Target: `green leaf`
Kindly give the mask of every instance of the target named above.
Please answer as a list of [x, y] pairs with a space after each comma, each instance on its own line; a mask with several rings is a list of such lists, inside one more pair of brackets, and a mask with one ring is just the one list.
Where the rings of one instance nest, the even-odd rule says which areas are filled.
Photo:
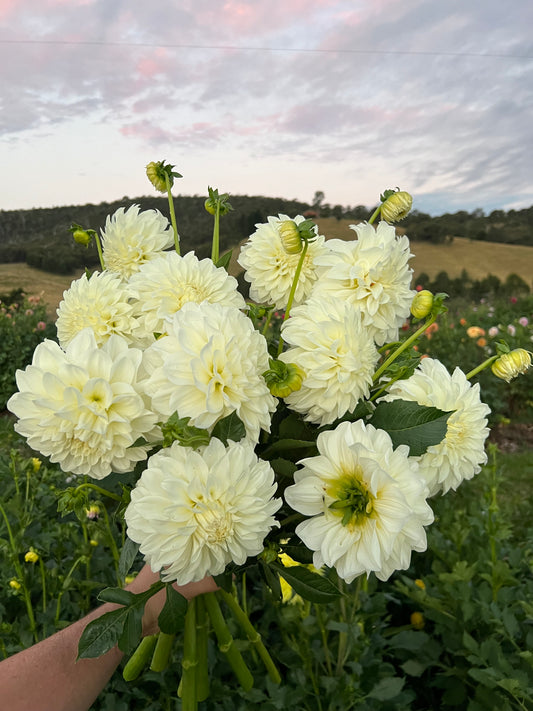
[[180, 418], [176, 411], [174, 414], [170, 416], [166, 423], [159, 423], [163, 434], [163, 446], [168, 447], [177, 440], [181, 446], [188, 446], [194, 448], [209, 444], [210, 436], [207, 430], [195, 427], [188, 424], [191, 417]]
[[123, 580], [132, 566], [140, 546], [140, 544], [133, 542], [130, 538], [126, 537], [119, 559], [118, 570], [119, 575]]
[[420, 677], [426, 668], [426, 664], [424, 664], [419, 661], [412, 659], [410, 659], [401, 665], [401, 667], [405, 673], [411, 676]]
[[376, 699], [379, 701], [385, 701], [390, 700], [397, 696], [401, 692], [404, 685], [404, 679], [396, 677], [389, 677], [381, 680], [377, 683], [369, 693], [368, 697]]
[[96, 658], [104, 654], [113, 648], [118, 642], [123, 630], [128, 614], [128, 609], [124, 607], [107, 613], [90, 622], [84, 630], [80, 638], [78, 648], [78, 659]]
[[260, 570], [269, 589], [271, 590], [274, 600], [279, 601], [282, 599], [282, 594], [278, 571], [271, 569], [273, 568], [260, 559]]
[[293, 482], [294, 472], [296, 471], [297, 467], [295, 463], [289, 460], [280, 458], [277, 458], [270, 461], [270, 464], [275, 473], [280, 477], [286, 478]]
[[312, 564], [313, 560], [313, 553], [306, 546], [294, 545], [282, 545], [282, 552], [286, 554], [291, 558], [299, 563], [306, 565], [308, 564]]
[[275, 442], [264, 451], [261, 456], [266, 459], [270, 458], [274, 454], [281, 452], [292, 452], [296, 449], [304, 449], [315, 448], [316, 446], [315, 442], [292, 439], [283, 439]]
[[245, 427], [243, 423], [235, 412], [218, 421], [214, 427], [212, 433], [212, 437], [215, 437], [222, 441], [225, 446], [227, 446], [229, 440], [236, 442], [240, 442], [245, 437], [246, 433]]
[[381, 402], [368, 422], [377, 428], [384, 430], [390, 435], [395, 448], [403, 444], [409, 446], [411, 456], [419, 456], [425, 453], [429, 446], [438, 444], [444, 439], [447, 429], [447, 420], [452, 413], [443, 411], [437, 408], [422, 406], [415, 402], [400, 400], [396, 400], [389, 402]]
[[164, 633], [171, 635], [175, 634], [183, 629], [184, 625], [184, 620], [188, 604], [186, 598], [176, 591], [171, 584], [166, 584], [166, 601], [158, 618], [159, 629]]
[[224, 268], [227, 272], [231, 260], [232, 254], [232, 250], [230, 250], [220, 257], [215, 266], [218, 268]]
[[324, 603], [333, 601], [341, 595], [340, 591], [337, 588], [329, 579], [300, 566], [284, 567], [280, 564], [272, 563], [270, 567], [278, 573], [294, 590], [298, 594], [303, 598], [312, 602], [319, 603]]
[[116, 587], [107, 587], [98, 594], [98, 599], [103, 602], [113, 603], [125, 606], [128, 606], [134, 603], [135, 599], [135, 594], [129, 591]]
[[125, 620], [121, 634], [118, 640], [118, 645], [121, 651], [127, 655], [131, 654], [136, 648], [142, 636], [142, 621], [144, 610], [144, 601], [141, 606], [133, 606], [126, 609], [128, 613]]

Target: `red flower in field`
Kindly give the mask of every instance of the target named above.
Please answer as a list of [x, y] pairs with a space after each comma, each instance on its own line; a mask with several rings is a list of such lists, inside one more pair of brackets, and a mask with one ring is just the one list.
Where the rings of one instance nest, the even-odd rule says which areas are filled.
[[46, 326], [46, 323], [42, 321], [39, 321], [36, 325], [36, 329], [40, 331], [41, 331], [45, 330]]
[[465, 326], [467, 322], [466, 319], [462, 318], [460, 320], [460, 324], [463, 326]]
[[513, 304], [517, 303], [517, 298], [515, 297], [511, 297], [510, 300], [511, 303]]
[[423, 286], [421, 285], [417, 285], [415, 288], [418, 292], [423, 290]]
[[487, 342], [485, 338], [481, 337], [476, 342], [477, 345], [481, 347], [483, 347], [487, 345]]
[[433, 338], [432, 337], [432, 334], [438, 331], [439, 327], [438, 323], [434, 322], [427, 328], [425, 332], [425, 336], [429, 339]]

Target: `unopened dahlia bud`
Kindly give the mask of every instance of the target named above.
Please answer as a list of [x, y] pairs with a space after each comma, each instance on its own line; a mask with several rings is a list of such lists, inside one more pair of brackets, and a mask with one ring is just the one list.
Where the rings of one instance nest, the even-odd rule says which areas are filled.
[[150, 162], [146, 167], [146, 174], [148, 178], [157, 191], [163, 193], [167, 192], [167, 187], [166, 176], [168, 176], [169, 187], [172, 188], [175, 177], [182, 177], [182, 175], [176, 172], [173, 172], [174, 165], [169, 164], [165, 164], [165, 161], [160, 161], [156, 162]]
[[411, 624], [415, 630], [422, 630], [425, 626], [425, 619], [423, 613], [416, 611], [411, 614], [410, 618]]
[[417, 292], [413, 299], [411, 306], [411, 313], [416, 319], [421, 319], [429, 315], [432, 310], [434, 299], [433, 294], [427, 290], [424, 290]]
[[78, 224], [73, 223], [70, 228], [69, 228], [71, 232], [76, 243], [80, 244], [84, 246], [88, 247], [94, 235], [95, 235], [95, 231], [90, 229], [86, 230]]
[[270, 369], [262, 374], [270, 391], [273, 396], [283, 398], [300, 389], [305, 375], [304, 371], [300, 367], [295, 364], [270, 359], [269, 363]]
[[284, 250], [289, 254], [297, 254], [301, 252], [303, 247], [303, 241], [296, 223], [292, 220], [285, 220], [279, 224], [279, 231]]
[[[405, 218], [411, 209], [413, 200], [411, 195], [405, 191], [397, 191], [387, 196], [381, 207], [381, 216], [383, 220], [390, 223], [397, 222]], [[388, 191], [386, 191], [385, 196]]]
[[507, 382], [509, 382], [517, 376], [526, 372], [531, 365], [531, 356], [529, 352], [524, 349], [520, 348], [503, 354], [493, 363], [491, 367], [493, 374]]

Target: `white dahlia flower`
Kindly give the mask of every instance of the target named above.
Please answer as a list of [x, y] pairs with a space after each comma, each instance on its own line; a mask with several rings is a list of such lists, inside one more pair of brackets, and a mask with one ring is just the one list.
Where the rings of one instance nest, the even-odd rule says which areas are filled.
[[63, 471], [100, 479], [112, 472], [128, 472], [139, 461], [146, 458], [145, 448], [131, 446], [141, 436], [145, 436], [153, 429], [156, 417], [146, 409], [138, 389], [137, 374], [143, 353], [136, 349], [129, 349], [126, 341], [114, 334], [99, 349], [91, 329], [86, 329], [75, 336], [64, 351], [54, 342], [47, 340], [36, 347], [32, 363], [23, 371], [17, 370], [17, 383], [19, 391], [8, 400], [8, 407], [19, 419], [15, 426], [16, 431], [27, 438], [29, 446], [58, 463]]
[[361, 574], [374, 572], [380, 580], [387, 580], [394, 571], [409, 567], [412, 549], [419, 552], [426, 550], [426, 535], [424, 527], [433, 522], [433, 513], [426, 501], [427, 487], [419, 473], [417, 463], [408, 457], [408, 447], [401, 445], [394, 449], [389, 434], [359, 420], [353, 423], [343, 422], [334, 430], [321, 433], [317, 439], [319, 455], [301, 461], [303, 468], [295, 472], [295, 484], [285, 489], [285, 499], [291, 507], [309, 518], [296, 526], [296, 532], [308, 548], [314, 551], [313, 564], [318, 568], [324, 565], [335, 568], [342, 579], [349, 582]]
[[330, 423], [352, 410], [360, 399], [368, 396], [372, 378], [379, 355], [371, 335], [361, 323], [361, 316], [357, 309], [347, 302], [330, 298], [311, 298], [304, 304], [293, 309], [290, 318], [283, 323], [282, 333], [283, 339], [292, 346], [279, 356], [281, 361], [298, 365], [306, 374], [300, 388], [286, 397], [285, 401], [290, 408], [304, 415], [306, 420], [322, 425]]
[[166, 335], [160, 338], [145, 351], [145, 362], [149, 377], [144, 384], [145, 390], [152, 400], [152, 409], [165, 420], [177, 411], [180, 417], [190, 417], [192, 426], [210, 429], [221, 419], [235, 412], [245, 425], [248, 437], [257, 442], [261, 428], [270, 431], [270, 414], [275, 410], [277, 401], [270, 393], [262, 375], [268, 369], [269, 359], [266, 340], [253, 326], [249, 318], [236, 308], [205, 302], [198, 304], [188, 301], [167, 323]]
[[126, 280], [139, 269], [142, 264], [158, 256], [174, 242], [173, 230], [168, 221], [158, 210], [152, 210], [140, 211], [139, 205], [133, 205], [127, 210], [120, 208], [111, 216], [107, 217], [105, 227], [102, 231], [102, 245], [104, 262], [107, 270], [118, 273], [122, 279]]
[[136, 300], [136, 311], [140, 324], [139, 330], [135, 335], [140, 340], [154, 341], [153, 333], [164, 333], [166, 329], [165, 321], [181, 308], [183, 304], [191, 301], [199, 304], [203, 301], [241, 308], [245, 308], [245, 300], [237, 290], [237, 281], [222, 268], [217, 268], [210, 259], [199, 260], [191, 251], [182, 257], [172, 250], [142, 265], [137, 273], [132, 276], [128, 284]]
[[441, 491], [445, 493], [450, 489], [456, 489], [463, 480], [470, 479], [481, 470], [481, 465], [488, 461], [484, 445], [489, 432], [486, 426], [490, 408], [480, 400], [480, 391], [479, 384], [472, 385], [466, 378], [465, 374], [457, 367], [451, 376], [441, 361], [429, 358], [424, 358], [412, 376], [405, 380], [398, 381], [390, 386], [389, 393], [382, 399], [389, 400], [399, 399], [417, 402], [421, 405], [435, 407], [445, 411], [453, 411], [447, 422], [447, 431], [444, 440], [439, 444], [430, 446], [424, 454], [416, 458], [419, 463], [420, 471], [427, 481], [431, 496]]
[[409, 243], [407, 236], [396, 237], [395, 228], [382, 221], [376, 228], [367, 223], [350, 226], [357, 232], [358, 239], [353, 241], [328, 240], [328, 253], [317, 257], [316, 262], [321, 268], [320, 275], [313, 292], [321, 297], [327, 295], [346, 300], [355, 305], [361, 312], [363, 325], [370, 329], [376, 342], [380, 345], [397, 339], [398, 330], [410, 313], [410, 306], [416, 292], [410, 289], [412, 270], [408, 265], [409, 258], [413, 256], [410, 252]]
[[274, 473], [269, 464], [257, 458], [251, 442], [229, 443], [227, 448], [214, 437], [208, 445], [197, 451], [176, 443], [149, 458], [148, 465], [131, 494], [131, 501], [125, 513], [128, 538], [140, 544], [140, 550], [154, 572], [164, 569], [162, 577], [165, 581], [176, 581], [180, 585], [203, 579], [207, 575], [221, 574], [229, 562], [243, 564], [249, 556], [258, 555], [263, 549], [263, 541], [272, 527], [277, 525], [274, 515], [281, 505], [281, 500], [273, 498], [275, 493]]
[[[247, 243], [241, 247], [241, 251], [237, 261], [245, 270], [244, 278], [250, 283], [250, 295], [253, 300], [265, 304], [274, 304], [277, 309], [286, 308], [296, 269], [300, 258], [300, 253], [289, 253], [284, 246], [281, 238], [280, 227], [284, 221], [291, 221], [288, 216], [281, 214], [277, 217], [268, 217], [268, 222], [256, 225], [256, 231], [250, 237]], [[317, 256], [327, 251], [324, 243], [325, 238], [319, 234], [314, 241], [310, 242], [303, 264], [296, 289], [293, 303], [298, 304], [304, 301], [310, 293], [317, 277], [317, 269], [315, 263]], [[293, 219], [297, 225], [304, 221], [305, 217], [298, 215]]]
[[72, 283], [69, 289], [63, 292], [63, 298], [57, 310], [56, 328], [60, 345], [65, 348], [80, 331], [87, 327], [91, 328], [95, 336], [97, 345], [101, 345], [113, 334], [120, 335], [130, 342], [132, 332], [138, 325], [132, 313], [132, 307], [129, 301], [130, 295], [128, 289], [117, 275], [110, 272], [96, 273], [88, 279], [86, 273]]

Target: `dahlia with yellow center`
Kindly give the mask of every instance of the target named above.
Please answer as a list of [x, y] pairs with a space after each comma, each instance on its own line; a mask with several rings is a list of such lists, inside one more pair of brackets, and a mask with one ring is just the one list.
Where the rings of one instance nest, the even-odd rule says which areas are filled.
[[221, 419], [235, 412], [245, 425], [247, 436], [257, 442], [261, 428], [269, 432], [271, 413], [275, 410], [277, 401], [270, 393], [262, 375], [268, 369], [269, 359], [266, 340], [253, 326], [249, 318], [236, 308], [205, 302], [198, 304], [189, 301], [167, 322], [166, 335], [153, 343], [145, 352], [145, 364], [148, 377], [144, 384], [145, 391], [151, 399], [151, 407], [164, 421], [177, 411], [180, 417], [191, 417], [189, 424], [209, 430]]
[[358, 240], [348, 241], [334, 239], [327, 242], [328, 252], [317, 256], [316, 263], [320, 268], [320, 276], [312, 293], [320, 298], [327, 296], [347, 301], [360, 311], [363, 325], [369, 330], [378, 345], [396, 340], [400, 328], [408, 317], [415, 291], [410, 289], [412, 271], [407, 262], [412, 257], [407, 236], [397, 237], [393, 227], [382, 221], [376, 228], [367, 223], [349, 226], [357, 232]]
[[117, 335], [112, 336], [99, 348], [91, 329], [85, 329], [75, 336], [64, 351], [57, 343], [47, 340], [36, 347], [32, 363], [23, 371], [17, 370], [17, 383], [19, 391], [8, 400], [8, 409], [19, 418], [14, 429], [27, 439], [29, 446], [58, 463], [63, 471], [79, 475], [88, 475], [96, 479], [102, 479], [110, 473], [130, 471], [137, 462], [146, 458], [146, 448], [132, 446], [140, 436], [146, 437], [155, 425], [156, 417], [146, 409], [138, 381], [138, 373], [142, 358], [141, 350], [128, 348], [126, 341]]
[[228, 274], [225, 269], [216, 267], [210, 259], [199, 260], [191, 251], [182, 257], [173, 251], [164, 254], [142, 265], [137, 273], [132, 276], [128, 284], [135, 301], [135, 312], [138, 318], [139, 326], [134, 336], [138, 342], [153, 342], [155, 333], [164, 333], [166, 329], [166, 321], [174, 315], [186, 302], [200, 303], [204, 301], [235, 307], [241, 309], [245, 307], [245, 300], [237, 290], [237, 280]]
[[111, 216], [107, 217], [105, 227], [102, 231], [102, 245], [104, 262], [107, 270], [119, 274], [122, 279], [126, 280], [139, 269], [142, 264], [158, 256], [166, 249], [174, 244], [174, 236], [172, 228], [167, 219], [157, 210], [151, 210], [141, 211], [139, 205], [133, 205], [128, 209], [120, 208]]
[[426, 479], [431, 497], [439, 492], [445, 493], [450, 489], [456, 489], [462, 481], [470, 479], [481, 470], [481, 466], [486, 462], [485, 441], [489, 433], [487, 426], [487, 417], [491, 409], [480, 400], [480, 385], [470, 383], [463, 372], [457, 367], [451, 375], [440, 361], [430, 358], [424, 358], [410, 378], [398, 381], [390, 386], [388, 394], [383, 399], [388, 401], [398, 399], [417, 402], [422, 406], [435, 407], [447, 412], [452, 412], [447, 422], [447, 429], [445, 437], [439, 444], [429, 446], [424, 454], [415, 458], [419, 464], [421, 474]]
[[[306, 219], [300, 215], [291, 220], [287, 215], [281, 214], [277, 217], [269, 216], [267, 223], [256, 225], [256, 230], [242, 248], [237, 261], [245, 270], [244, 279], [250, 283], [250, 297], [259, 303], [272, 304], [279, 309], [284, 309], [287, 305], [297, 266], [301, 256], [301, 239], [287, 223], [294, 222], [297, 226]], [[318, 234], [315, 239], [309, 243], [296, 289], [293, 304], [299, 304], [308, 297], [317, 278], [316, 258], [327, 251], [324, 243], [326, 238]], [[300, 248], [295, 250], [295, 244]]]
[[131, 494], [131, 501], [125, 513], [128, 537], [139, 544], [141, 552], [154, 571], [161, 570], [163, 581], [175, 581], [181, 585], [222, 573], [230, 561], [242, 566], [248, 557], [258, 555], [263, 549], [263, 541], [272, 528], [278, 525], [274, 516], [282, 502], [274, 497], [276, 488], [274, 474], [268, 462], [258, 459], [253, 450], [253, 444], [245, 440], [240, 443], [230, 442], [226, 448], [219, 439], [213, 438], [208, 445], [196, 451], [175, 442], [171, 448], [164, 449], [148, 459], [148, 465]]
[[347, 302], [326, 297], [322, 299], [312, 297], [304, 304], [293, 309], [290, 318], [283, 323], [282, 338], [291, 346], [278, 357], [282, 362], [296, 364], [305, 374], [300, 388], [288, 394], [285, 400], [289, 408], [303, 415], [306, 420], [322, 425], [331, 423], [353, 409], [361, 398], [368, 396], [372, 378], [379, 356], [370, 333], [362, 324], [360, 314], [356, 308]]
[[426, 501], [427, 486], [418, 472], [418, 465], [408, 455], [408, 447], [401, 445], [394, 449], [389, 434], [359, 420], [353, 423], [343, 422], [334, 430], [323, 432], [317, 438], [318, 456], [307, 458], [298, 463], [303, 467], [295, 472], [295, 484], [285, 489], [285, 499], [290, 506], [308, 518], [296, 527], [296, 533], [313, 552], [313, 563], [318, 569], [324, 565], [335, 568], [340, 576], [348, 583], [361, 574], [374, 572], [379, 579], [387, 580], [394, 571], [409, 567], [412, 550], [421, 551], [426, 549], [425, 527], [433, 521], [433, 513]]
[[58, 306], [56, 326], [60, 345], [65, 348], [80, 331], [88, 327], [92, 329], [97, 345], [101, 345], [113, 334], [121, 335], [130, 343], [132, 331], [138, 327], [130, 300], [130, 292], [119, 276], [110, 272], [95, 273], [88, 279], [86, 274], [71, 283], [71, 287], [63, 293], [63, 299]]

